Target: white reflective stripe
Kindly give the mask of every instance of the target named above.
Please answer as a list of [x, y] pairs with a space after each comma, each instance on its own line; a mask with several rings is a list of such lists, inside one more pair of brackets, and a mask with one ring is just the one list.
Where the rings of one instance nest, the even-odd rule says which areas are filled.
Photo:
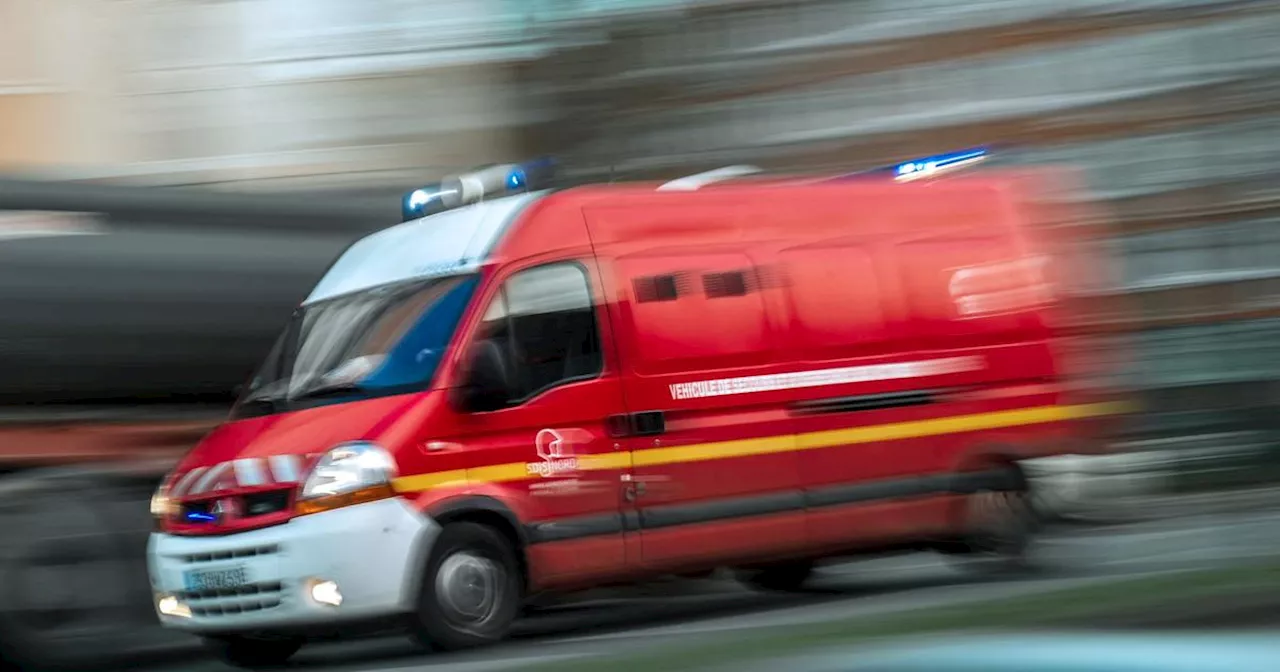
[[204, 475], [192, 488], [189, 494], [194, 495], [202, 494], [210, 489], [217, 481], [230, 467], [230, 463], [224, 462], [209, 469]]
[[732, 165], [696, 174], [683, 177], [664, 183], [658, 187], [656, 191], [694, 191], [706, 185], [721, 181], [730, 180], [734, 178], [763, 172], [761, 168], [749, 165]]
[[299, 469], [297, 461], [297, 456], [291, 455], [279, 455], [268, 457], [269, 461], [270, 467], [274, 480], [281, 483], [291, 483], [298, 481], [298, 473]]
[[234, 465], [237, 481], [241, 486], [248, 487], [254, 487], [266, 484], [266, 476], [263, 467], [262, 459], [256, 458], [245, 458], [234, 461]]
[[700, 398], [814, 387], [933, 376], [982, 369], [985, 363], [980, 356], [946, 358], [923, 361], [881, 364], [724, 379], [707, 380], [669, 385], [671, 397], [675, 400]]
[[174, 485], [170, 492], [170, 497], [180, 497], [185, 494], [188, 487], [202, 474], [208, 469], [205, 467], [197, 467], [186, 474]]

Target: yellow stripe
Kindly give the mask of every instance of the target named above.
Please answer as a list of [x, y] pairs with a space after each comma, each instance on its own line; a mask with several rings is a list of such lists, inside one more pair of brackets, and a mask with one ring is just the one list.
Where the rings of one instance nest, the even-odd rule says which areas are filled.
[[611, 453], [587, 456], [580, 461], [579, 467], [584, 470], [607, 470], [626, 469], [631, 467], [633, 463], [633, 454], [629, 452]]
[[943, 418], [810, 433], [797, 436], [798, 448], [802, 450], [835, 446], [905, 439], [956, 433], [1039, 424], [1085, 417], [1079, 407], [1049, 406]]
[[[584, 470], [606, 470], [741, 457], [876, 442], [1040, 424], [1123, 413], [1133, 409], [1126, 403], [1101, 403], [1071, 406], [1047, 406], [807, 433], [798, 435], [782, 435], [757, 438], [585, 456], [578, 466]], [[495, 483], [522, 480], [530, 476], [526, 464], [521, 462], [403, 477], [395, 480], [396, 491], [409, 492], [474, 483]]]
[[472, 482], [491, 483], [512, 481], [525, 479], [531, 475], [526, 467], [526, 463], [521, 462], [477, 467], [467, 469], [467, 479]]
[[635, 466], [648, 466], [756, 455], [792, 451], [796, 449], [796, 437], [792, 435], [782, 435], [749, 439], [663, 448], [653, 448], [632, 452], [632, 461]]
[[[434, 488], [464, 486], [475, 483], [496, 483], [522, 480], [530, 477], [526, 463], [522, 462], [485, 466], [461, 470], [455, 470], [400, 477], [393, 482], [393, 486], [397, 492], [418, 492]], [[631, 468], [632, 460], [631, 453], [619, 452], [607, 454], [586, 456], [580, 459], [579, 468], [583, 470], [615, 470]]]
[[453, 470], [449, 471], [435, 472], [397, 478], [393, 483], [393, 488], [399, 492], [416, 492], [444, 486], [463, 485], [468, 483], [467, 470]]

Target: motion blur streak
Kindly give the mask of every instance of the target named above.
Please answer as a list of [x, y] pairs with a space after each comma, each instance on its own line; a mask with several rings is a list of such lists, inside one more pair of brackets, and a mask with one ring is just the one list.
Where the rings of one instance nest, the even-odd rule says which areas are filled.
[[554, 154], [572, 182], [638, 178], [667, 180], [731, 165], [758, 166], [768, 172], [848, 173], [969, 147], [990, 146], [990, 158], [972, 170], [1045, 167], [1088, 200], [1052, 200], [1038, 209], [1046, 228], [1062, 234], [1059, 259], [1101, 259], [1061, 277], [1084, 315], [1060, 353], [1087, 363], [1093, 374], [1083, 392], [1127, 389], [1146, 411], [1113, 428], [1111, 451], [1028, 464], [1046, 519], [1089, 524], [1248, 510], [1280, 500], [1280, 167], [1280, 4], [1266, 0], [552, 0], [229, 0], [217, 3], [0, 0], [0, 386], [0, 654], [23, 667], [56, 661], [77, 669], [193, 641], [159, 631], [144, 565], [148, 497], [179, 454], [219, 421], [280, 328], [332, 260], [356, 237], [397, 221], [402, 193], [474, 166]]

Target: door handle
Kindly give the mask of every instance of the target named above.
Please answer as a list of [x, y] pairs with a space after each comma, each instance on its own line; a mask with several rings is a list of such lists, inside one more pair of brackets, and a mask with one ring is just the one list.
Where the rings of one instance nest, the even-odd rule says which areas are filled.
[[457, 443], [442, 441], [428, 441], [422, 444], [423, 449], [427, 452], [444, 452], [460, 450], [463, 446]]
[[626, 414], [620, 414], [609, 416], [606, 422], [608, 433], [613, 438], [660, 435], [666, 432], [665, 414], [661, 411], [648, 411]]
[[624, 497], [628, 502], [634, 501], [639, 497], [644, 496], [647, 492], [647, 482], [654, 481], [663, 481], [670, 480], [666, 477], [649, 477], [649, 478], [629, 476], [623, 479], [626, 484], [623, 489]]
[[660, 475], [647, 475], [639, 476], [631, 474], [622, 474], [620, 480], [624, 483], [623, 492], [625, 500], [631, 502], [647, 493], [647, 484], [650, 482], [667, 482], [671, 480], [670, 476]]

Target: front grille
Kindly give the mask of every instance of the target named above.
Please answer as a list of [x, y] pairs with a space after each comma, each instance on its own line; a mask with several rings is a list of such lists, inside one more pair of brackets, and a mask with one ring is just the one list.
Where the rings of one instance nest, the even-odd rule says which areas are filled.
[[191, 554], [181, 556], [182, 563], [193, 564], [222, 561], [234, 559], [256, 557], [275, 554], [280, 552], [280, 547], [276, 544], [241, 548], [214, 552]]
[[263, 611], [277, 608], [282, 604], [284, 595], [284, 585], [280, 582], [264, 582], [231, 589], [224, 589], [200, 591], [186, 591], [179, 594], [180, 598], [187, 604], [193, 616], [202, 617], [214, 617], [234, 615]]
[[[262, 611], [277, 608], [287, 599], [287, 588], [290, 584], [277, 578], [273, 580], [259, 581], [238, 586], [176, 591], [172, 594], [188, 606], [193, 616], [214, 618]], [[179, 564], [182, 571], [217, 571], [217, 567], [205, 568], [208, 563], [224, 563], [230, 561], [236, 566], [243, 565], [251, 572], [266, 572], [265, 576], [279, 576], [270, 557], [284, 552], [281, 544], [246, 544], [202, 552], [174, 554], [166, 557]]]
[[242, 498], [243, 509], [246, 517], [266, 515], [286, 510], [289, 506], [291, 490], [278, 490], [247, 495]]
[[283, 489], [242, 495], [225, 496], [186, 502], [181, 505], [179, 520], [189, 523], [215, 523], [221, 519], [220, 515], [215, 514], [215, 505], [221, 502], [224, 506], [232, 502], [238, 511], [236, 518], [243, 520], [279, 513], [289, 509], [292, 490]]

